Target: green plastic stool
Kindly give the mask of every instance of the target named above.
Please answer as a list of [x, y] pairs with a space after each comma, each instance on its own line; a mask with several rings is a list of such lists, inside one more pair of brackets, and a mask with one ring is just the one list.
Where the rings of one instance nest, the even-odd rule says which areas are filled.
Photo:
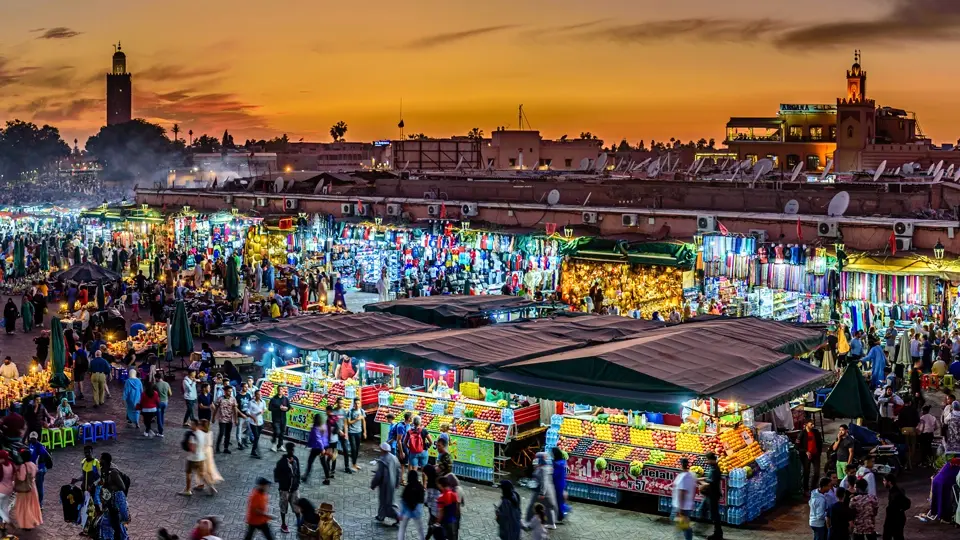
[[51, 430], [51, 447], [54, 449], [61, 448], [65, 448], [64, 437], [63, 429], [59, 428]]
[[40, 441], [42, 445], [48, 448], [51, 448], [50, 432], [47, 428], [43, 428], [41, 432]]
[[948, 389], [952, 391], [955, 387], [955, 380], [952, 374], [945, 374], [943, 380], [943, 386]]
[[69, 446], [76, 446], [76, 434], [75, 427], [71, 427], [69, 428], [63, 428], [63, 443], [64, 447]]

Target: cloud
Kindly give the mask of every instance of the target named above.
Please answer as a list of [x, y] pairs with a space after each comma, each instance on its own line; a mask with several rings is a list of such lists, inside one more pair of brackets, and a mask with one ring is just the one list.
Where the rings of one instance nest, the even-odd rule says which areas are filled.
[[814, 24], [788, 31], [778, 36], [774, 43], [777, 47], [793, 49], [826, 48], [847, 45], [936, 42], [960, 40], [960, 3], [955, 0], [889, 0], [890, 8], [885, 12], [871, 19], [855, 21], [842, 21]]
[[403, 46], [404, 49], [413, 50], [425, 50], [444, 46], [477, 37], [501, 32], [512, 29], [517, 28], [519, 25], [510, 24], [482, 27], [453, 32], [439, 33], [422, 37], [409, 42]]
[[53, 40], [56, 39], [69, 39], [80, 35], [83, 33], [66, 27], [53, 27], [55, 28], [43, 29], [44, 28], [33, 30], [31, 32], [44, 32], [35, 39]]
[[77, 99], [57, 99], [53, 97], [41, 97], [25, 104], [11, 107], [7, 112], [15, 114], [27, 114], [33, 121], [56, 122], [73, 121], [81, 119], [86, 113], [104, 109], [104, 99], [83, 98]]
[[659, 42], [666, 40], [691, 39], [713, 42], [744, 42], [767, 38], [786, 28], [785, 23], [772, 19], [741, 20], [727, 19], [689, 18], [685, 19], [665, 20], [640, 23], [609, 25], [579, 34], [586, 39], [604, 40], [627, 44], [641, 44]]
[[215, 132], [225, 128], [232, 129], [267, 129], [267, 122], [259, 113], [259, 105], [246, 102], [233, 93], [197, 93], [191, 90], [160, 93], [145, 91], [135, 92], [133, 103], [136, 116], [162, 123], [178, 123], [185, 129], [193, 129], [197, 135], [207, 131]]
[[192, 68], [180, 65], [172, 65], [160, 64], [148, 68], [142, 71], [135, 72], [134, 75], [137, 80], [156, 81], [179, 81], [206, 77], [219, 74], [223, 72], [224, 68]]

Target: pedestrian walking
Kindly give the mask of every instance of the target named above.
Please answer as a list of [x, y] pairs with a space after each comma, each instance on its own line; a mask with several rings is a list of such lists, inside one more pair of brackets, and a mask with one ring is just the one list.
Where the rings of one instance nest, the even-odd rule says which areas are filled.
[[212, 421], [213, 415], [213, 406], [214, 402], [210, 390], [210, 385], [205, 382], [200, 384], [200, 390], [197, 396], [197, 418], [201, 421]]
[[182, 382], [182, 391], [186, 406], [186, 410], [183, 420], [183, 427], [189, 427], [189, 422], [199, 420], [196, 413], [197, 401], [197, 390], [196, 371], [190, 370], [184, 378]]
[[797, 439], [796, 448], [800, 457], [803, 472], [802, 479], [802, 485], [804, 491], [815, 489], [819, 479], [821, 457], [823, 446], [823, 439], [821, 433], [816, 428], [812, 419], [808, 419], [803, 429]]
[[353, 470], [350, 467], [350, 445], [347, 430], [347, 417], [351, 410], [344, 408], [344, 398], [338, 397], [335, 402], [334, 413], [336, 420], [338, 434], [339, 448], [339, 452], [344, 456], [344, 474], [352, 474]]
[[405, 433], [402, 443], [409, 467], [409, 471], [422, 472], [422, 468], [427, 465], [428, 455], [428, 449], [432, 443], [431, 437], [427, 431], [421, 428], [421, 419], [419, 415], [414, 417], [411, 427]]
[[143, 415], [144, 433], [145, 437], [153, 437], [156, 433], [153, 429], [153, 421], [157, 418], [159, 407], [160, 397], [152, 382], [146, 381], [139, 403], [137, 404], [136, 409]]
[[811, 491], [808, 503], [809, 507], [809, 524], [813, 534], [813, 540], [827, 540], [828, 530], [827, 524], [828, 502], [826, 493], [830, 491], [830, 484], [831, 482], [829, 478], [820, 478], [817, 489]]
[[283, 439], [286, 429], [286, 415], [290, 405], [289, 399], [287, 397], [287, 390], [285, 386], [278, 385], [274, 394], [269, 401], [269, 410], [271, 414], [271, 424], [272, 432], [271, 445], [271, 450], [275, 452], [279, 451], [283, 443]]
[[849, 506], [850, 498], [851, 493], [842, 487], [836, 489], [836, 494], [837, 502], [829, 507], [827, 518], [827, 523], [829, 531], [829, 540], [850, 540], [850, 526], [854, 516]]
[[14, 483], [15, 503], [12, 510], [12, 519], [20, 530], [32, 530], [43, 523], [38, 492], [36, 484], [37, 466], [30, 458], [32, 452], [27, 448], [23, 448], [19, 456], [24, 463], [16, 468]]
[[387, 518], [399, 522], [399, 509], [395, 502], [395, 492], [400, 483], [400, 464], [396, 457], [390, 452], [390, 446], [386, 443], [380, 443], [380, 454], [377, 460], [377, 468], [371, 484], [371, 490], [378, 490], [378, 511], [375, 519], [382, 524]]
[[567, 463], [565, 453], [558, 447], [552, 448], [552, 477], [558, 505], [556, 519], [557, 523], [562, 523], [565, 516], [570, 510], [567, 500], [566, 492], [567, 472]]
[[39, 503], [42, 509], [44, 496], [44, 481], [47, 470], [53, 466], [52, 458], [48, 450], [39, 440], [36, 431], [29, 434], [29, 440], [30, 460], [37, 465], [37, 471], [35, 479], [38, 493], [38, 497]]
[[202, 485], [203, 474], [206, 458], [205, 452], [207, 447], [206, 442], [207, 434], [200, 429], [199, 424], [196, 420], [192, 420], [190, 430], [185, 433], [181, 444], [182, 448], [186, 453], [186, 477], [185, 490], [179, 494], [186, 496], [192, 495], [191, 487], [194, 476], [199, 480], [198, 485]]
[[[71, 484], [79, 482], [84, 498], [79, 514], [79, 523], [84, 531], [88, 530], [88, 521], [92, 521], [91, 518], [95, 505], [90, 504], [96, 489], [96, 485], [100, 478], [100, 461], [93, 457], [93, 446], [86, 445], [83, 449], [84, 457], [81, 463], [81, 476], [71, 480]], [[0, 502], [0, 508], [2, 508], [2, 502]]]
[[101, 350], [94, 351], [94, 358], [90, 363], [91, 383], [93, 395], [93, 406], [98, 407], [105, 403], [107, 387], [107, 381], [111, 371], [111, 367], [109, 362], [103, 358]]
[[705, 480], [700, 482], [700, 490], [705, 499], [705, 503], [709, 508], [714, 531], [708, 538], [708, 540], [723, 540], [723, 535], [719, 508], [721, 493], [721, 479], [722, 475], [718, 466], [717, 456], [712, 452], [707, 452], [706, 457], [708, 466], [706, 472], [706, 476]]
[[496, 519], [498, 523], [499, 535], [499, 540], [520, 540], [522, 527], [521, 500], [511, 481], [505, 479], [500, 481], [501, 497], [500, 503], [497, 507], [496, 512]]
[[850, 509], [854, 516], [852, 528], [853, 537], [858, 540], [876, 540], [876, 519], [879, 509], [879, 504], [876, 496], [869, 494], [867, 481], [863, 479], [859, 479], [856, 483], [856, 494], [851, 498], [850, 505]]
[[911, 507], [911, 502], [902, 489], [898, 485], [896, 479], [893, 475], [887, 475], [883, 477], [883, 482], [888, 491], [888, 501], [886, 509], [886, 515], [883, 527], [883, 540], [904, 540], [904, 529], [906, 522], [906, 511]]
[[215, 451], [220, 453], [222, 444], [222, 452], [225, 454], [230, 454], [229, 445], [230, 441], [231, 431], [238, 418], [238, 412], [237, 401], [232, 395], [233, 388], [228, 385], [224, 385], [224, 394], [215, 404], [214, 416], [216, 417], [219, 427]]
[[423, 485], [420, 480], [420, 472], [413, 470], [408, 471], [407, 483], [402, 492], [401, 497], [399, 530], [398, 531], [398, 540], [405, 540], [406, 529], [410, 521], [414, 521], [417, 531], [417, 539], [424, 540], [425, 536], [425, 532], [422, 517], [425, 498], [425, 490]]
[[536, 455], [536, 467], [534, 471], [533, 476], [536, 481], [537, 486], [531, 495], [527, 510], [525, 516], [525, 520], [529, 523], [534, 514], [534, 505], [540, 503], [545, 507], [547, 521], [543, 524], [549, 529], [556, 529], [555, 517], [557, 506], [557, 498], [554, 488], [551, 465], [547, 462], [546, 454], [541, 452]]
[[204, 487], [208, 488], [210, 496], [218, 492], [214, 485], [221, 483], [224, 479], [220, 474], [215, 460], [212, 429], [209, 421], [205, 420], [199, 422], [200, 429], [205, 433], [205, 443], [206, 445], [204, 453], [205, 457], [203, 472]]
[[247, 414], [247, 410], [252, 399], [253, 394], [252, 390], [246, 382], [241, 382], [238, 393], [236, 397], [238, 414], [237, 415], [236, 436], [237, 448], [240, 450], [245, 450], [250, 441], [249, 418]]
[[248, 423], [251, 434], [251, 457], [258, 459], [262, 458], [259, 452], [259, 442], [264, 423], [264, 413], [267, 407], [266, 403], [262, 398], [260, 390], [256, 389], [253, 393], [253, 397], [248, 401], [246, 413]]
[[340, 446], [340, 441], [343, 436], [342, 430], [339, 426], [339, 419], [330, 405], [325, 408], [326, 416], [326, 426], [329, 443], [328, 446], [328, 453], [330, 460], [330, 480], [335, 477], [337, 459]]
[[285, 518], [290, 505], [299, 500], [299, 487], [301, 479], [301, 474], [299, 461], [295, 454], [295, 444], [288, 441], [285, 445], [286, 454], [275, 464], [273, 475], [279, 490], [279, 503], [281, 522], [281, 532], [286, 533], [290, 532]]
[[143, 389], [142, 382], [138, 379], [137, 370], [131, 367], [128, 371], [128, 378], [124, 384], [124, 390], [123, 397], [126, 408], [127, 423], [129, 427], [139, 427], [139, 413], [137, 406], [140, 402]]
[[693, 531], [689, 520], [694, 509], [694, 500], [697, 482], [693, 474], [689, 472], [689, 460], [682, 457], [679, 461], [681, 473], [674, 478], [672, 489], [672, 519], [675, 523], [677, 528], [682, 534], [685, 540], [693, 540]]
[[307, 442], [307, 446], [310, 450], [307, 469], [302, 479], [302, 483], [306, 483], [312, 470], [314, 462], [319, 456], [324, 473], [323, 485], [330, 485], [329, 441], [326, 424], [321, 413], [316, 413], [313, 418], [313, 424]]
[[246, 518], [247, 529], [243, 540], [252, 540], [256, 532], [260, 532], [268, 540], [273, 540], [273, 534], [270, 528], [270, 522], [274, 520], [274, 516], [268, 513], [269, 497], [267, 490], [271, 482], [265, 478], [262, 477], [257, 479], [255, 488], [251, 492], [248, 499]]
[[438, 478], [437, 483], [441, 491], [440, 495], [437, 502], [438, 511], [437, 520], [438, 524], [442, 530], [445, 540], [458, 540], [459, 527], [460, 517], [460, 500], [450, 483], [449, 477], [446, 476]]
[[126, 527], [130, 520], [129, 510], [127, 504], [127, 498], [129, 486], [129, 479], [112, 465], [112, 456], [108, 453], [103, 453], [100, 459], [103, 469], [99, 497], [103, 514], [100, 524], [100, 540], [128, 540], [129, 536]]
[[352, 463], [352, 469], [360, 472], [361, 468], [358, 464], [358, 460], [361, 441], [367, 439], [366, 424], [366, 414], [362, 407], [361, 398], [354, 398], [353, 402], [353, 406], [348, 413], [346, 419], [350, 453], [348, 461]]

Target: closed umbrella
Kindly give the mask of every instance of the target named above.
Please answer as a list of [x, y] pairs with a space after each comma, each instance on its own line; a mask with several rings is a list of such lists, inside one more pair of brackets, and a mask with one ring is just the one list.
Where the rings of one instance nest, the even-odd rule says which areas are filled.
[[908, 374], [913, 365], [910, 349], [910, 330], [905, 330], [901, 335], [900, 340], [900, 344], [895, 363], [902, 365], [904, 368], [903, 373]]
[[250, 293], [249, 288], [245, 288], [244, 292], [242, 305], [241, 310], [242, 313], [249, 313], [250, 307]]
[[51, 362], [52, 376], [50, 382], [51, 387], [58, 388], [65, 388], [69, 385], [69, 381], [64, 373], [65, 356], [64, 330], [59, 317], [53, 317], [51, 323]]
[[40, 252], [39, 256], [40, 260], [40, 266], [43, 271], [49, 271], [49, 261], [48, 246], [46, 241], [43, 241], [40, 246]]
[[98, 311], [103, 311], [105, 308], [105, 294], [103, 282], [102, 280], [98, 281], [96, 293], [96, 300]]
[[23, 277], [26, 275], [24, 251], [24, 243], [23, 239], [19, 238], [15, 241], [14, 254], [14, 277]]
[[74, 250], [73, 262], [74, 266], [80, 264], [81, 260], [81, 254], [80, 247], [76, 246]]
[[225, 291], [227, 300], [231, 302], [236, 301], [239, 297], [239, 274], [236, 257], [230, 256], [227, 263], [225, 281]]
[[182, 357], [191, 354], [194, 349], [193, 338], [190, 330], [189, 323], [184, 303], [182, 300], [178, 300], [171, 325], [168, 329], [170, 340], [170, 344], [173, 354]]

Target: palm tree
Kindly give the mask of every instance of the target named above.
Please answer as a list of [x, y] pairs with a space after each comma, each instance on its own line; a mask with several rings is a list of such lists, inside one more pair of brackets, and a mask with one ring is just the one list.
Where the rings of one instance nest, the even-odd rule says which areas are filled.
[[482, 129], [475, 127], [470, 131], [468, 132], [467, 137], [470, 139], [478, 140], [483, 139], [484, 134]]
[[174, 142], [178, 142], [178, 135], [180, 131], [179, 125], [175, 123], [172, 128], [172, 131], [174, 135]]
[[339, 121], [330, 128], [330, 134], [334, 141], [335, 142], [344, 140], [344, 136], [348, 129], [348, 125], [343, 121]]
[[190, 138], [190, 146], [192, 146], [193, 142], [192, 138], [193, 134], [194, 133], [192, 129], [188, 131], [188, 134]]

